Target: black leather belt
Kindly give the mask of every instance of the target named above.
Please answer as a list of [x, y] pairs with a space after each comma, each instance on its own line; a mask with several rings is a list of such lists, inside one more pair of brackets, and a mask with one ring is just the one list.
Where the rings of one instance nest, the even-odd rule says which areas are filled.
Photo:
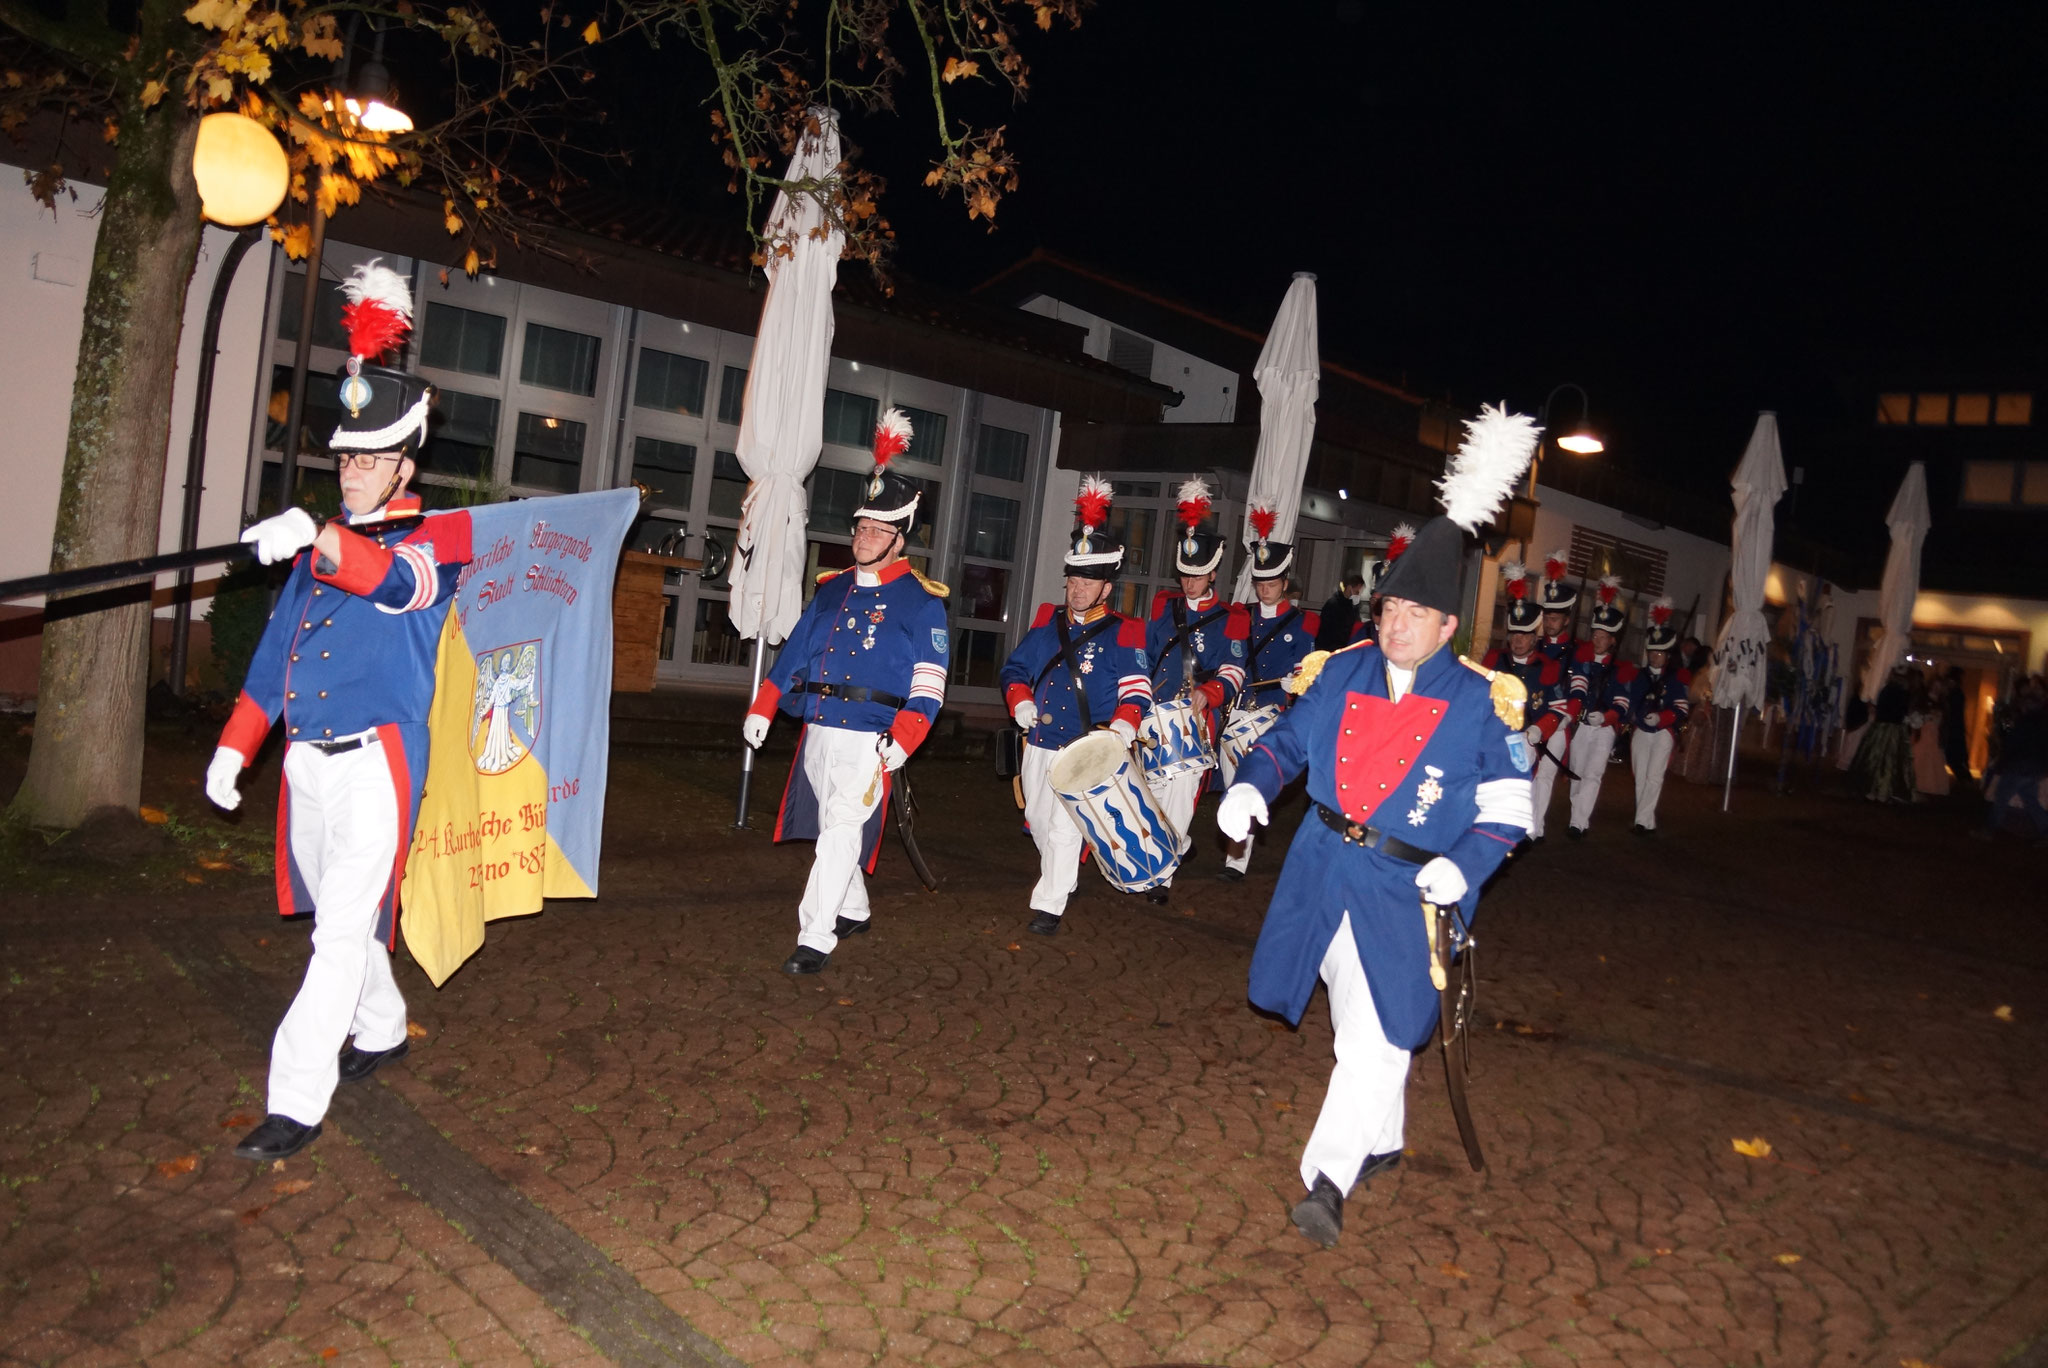
[[826, 698], [836, 698], [851, 702], [871, 702], [899, 710], [905, 708], [907, 700], [899, 696], [865, 687], [805, 681], [800, 692], [817, 694]]
[[1315, 803], [1316, 810], [1323, 822], [1342, 837], [1347, 844], [1359, 845], [1416, 865], [1422, 865], [1437, 857], [1439, 853], [1416, 846], [1378, 828], [1358, 823], [1320, 803]]
[[350, 752], [363, 747], [373, 738], [360, 736], [338, 741], [315, 741], [307, 743], [325, 754], [332, 756]]

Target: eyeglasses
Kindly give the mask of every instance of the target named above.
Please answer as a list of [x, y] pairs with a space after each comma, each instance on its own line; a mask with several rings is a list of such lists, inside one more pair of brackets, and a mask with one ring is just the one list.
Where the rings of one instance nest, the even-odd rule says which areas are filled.
[[374, 471], [379, 463], [385, 461], [397, 461], [403, 459], [402, 455], [393, 453], [353, 453], [338, 453], [336, 457], [338, 469], [354, 468], [366, 471]]

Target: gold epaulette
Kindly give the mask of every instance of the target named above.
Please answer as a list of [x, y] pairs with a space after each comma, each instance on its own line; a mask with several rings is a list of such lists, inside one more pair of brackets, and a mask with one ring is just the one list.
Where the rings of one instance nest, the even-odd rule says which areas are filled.
[[845, 572], [845, 569], [832, 569], [818, 572], [815, 578], [815, 583], [821, 585]]
[[1527, 698], [1527, 687], [1519, 677], [1510, 673], [1493, 671], [1462, 655], [1457, 658], [1464, 665], [1488, 680], [1490, 697], [1496, 715], [1508, 726], [1518, 731], [1524, 729]]
[[909, 572], [930, 595], [942, 599], [949, 598], [950, 588], [945, 584], [930, 578], [917, 571], [915, 567], [911, 567]]
[[1371, 639], [1359, 641], [1335, 650], [1314, 650], [1305, 655], [1297, 668], [1282, 684], [1284, 690], [1297, 696], [1305, 693], [1331, 658], [1337, 655], [1375, 643]]

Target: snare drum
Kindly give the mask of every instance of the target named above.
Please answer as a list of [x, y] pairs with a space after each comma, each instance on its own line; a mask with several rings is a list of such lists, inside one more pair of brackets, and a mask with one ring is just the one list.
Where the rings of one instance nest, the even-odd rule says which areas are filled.
[[1151, 782], [1160, 782], [1214, 768], [1216, 761], [1209, 742], [1203, 713], [1190, 698], [1183, 697], [1154, 703], [1137, 731], [1145, 776]]
[[1049, 785], [1072, 816], [1094, 854], [1105, 878], [1116, 888], [1132, 893], [1149, 889], [1169, 880], [1191, 842], [1170, 825], [1146, 783], [1137, 775], [1127, 749], [1113, 732], [1094, 731], [1062, 748], [1049, 767]]
[[1249, 750], [1278, 719], [1283, 709], [1281, 704], [1272, 703], [1260, 707], [1233, 712], [1221, 735], [1218, 763], [1220, 777], [1225, 789], [1234, 783], [1236, 770]]

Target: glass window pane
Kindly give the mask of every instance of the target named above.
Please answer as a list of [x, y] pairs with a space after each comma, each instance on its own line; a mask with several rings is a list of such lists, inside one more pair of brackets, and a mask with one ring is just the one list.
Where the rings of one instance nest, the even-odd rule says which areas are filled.
[[815, 469], [811, 482], [807, 525], [810, 530], [849, 535], [854, 511], [863, 501], [868, 476], [861, 473], [822, 467]]
[[981, 687], [996, 687], [1002, 662], [1006, 655], [1003, 636], [998, 632], [976, 629], [954, 631], [949, 654], [949, 683]]
[[1940, 426], [1948, 424], [1950, 396], [1946, 393], [1919, 393], [1915, 399], [1914, 421], [1916, 425]]
[[557, 492], [573, 492], [581, 488], [581, 465], [587, 427], [581, 422], [522, 412], [518, 415], [512, 473], [512, 483]]
[[1953, 420], [1956, 425], [1980, 426], [1989, 423], [1991, 398], [1988, 394], [1965, 394], [1957, 394], [1954, 401]]
[[500, 404], [496, 398], [437, 388], [430, 407], [429, 436], [417, 459], [421, 471], [473, 480], [495, 474], [495, 454]]
[[1149, 610], [1153, 590], [1147, 584], [1121, 579], [1115, 586], [1111, 599], [1112, 609], [1120, 614], [1143, 619]]
[[600, 338], [530, 322], [526, 325], [520, 379], [525, 384], [588, 396], [595, 394]]
[[650, 489], [648, 501], [653, 507], [690, 508], [695, 456], [695, 446], [638, 436], [634, 444], [632, 479]]
[[743, 467], [734, 453], [721, 451], [715, 453], [709, 497], [709, 511], [712, 516], [737, 519], [742, 516], [742, 507], [749, 483]]
[[[301, 423], [299, 450], [301, 454], [327, 454], [329, 439], [342, 418], [337, 385], [330, 374], [309, 374]], [[282, 452], [288, 415], [292, 368], [286, 364], [273, 367], [272, 393], [267, 409], [266, 448]]]
[[1119, 480], [1111, 482], [1115, 496], [1120, 499], [1151, 499], [1160, 497], [1161, 487], [1157, 481], [1130, 481]]
[[1121, 571], [1126, 575], [1143, 575], [1151, 573], [1152, 533], [1158, 510], [1113, 505], [1107, 524], [1121, 539], [1126, 548]]
[[420, 361], [422, 365], [492, 377], [499, 376], [506, 319], [495, 315], [430, 301], [425, 312], [425, 328], [421, 341]]
[[[656, 554], [682, 555], [689, 524], [681, 519], [653, 514], [643, 514], [630, 528], [624, 543], [626, 548]], [[668, 577], [677, 577], [680, 572], [668, 571]], [[669, 583], [677, 583], [679, 578], [668, 578]]]
[[1021, 506], [1019, 501], [976, 492], [971, 495], [968, 516], [965, 555], [1001, 561], [1014, 560], [1016, 535]]
[[916, 461], [935, 465], [943, 462], [947, 430], [947, 415], [906, 406], [902, 410], [912, 423], [913, 433], [910, 447], [897, 459]]
[[956, 594], [956, 614], [961, 617], [995, 621], [1006, 621], [1005, 609], [1010, 575], [1010, 569], [968, 563], [962, 567], [961, 585]]
[[802, 584], [805, 601], [809, 601], [818, 592], [818, 575], [827, 570], [839, 570], [852, 566], [854, 562], [850, 544], [815, 541], [807, 542], [806, 566]]
[[878, 401], [869, 397], [828, 388], [825, 395], [823, 433], [825, 442], [872, 449], [879, 408]]
[[1975, 461], [1964, 464], [1962, 500], [1967, 503], [1988, 504], [2009, 504], [2013, 498], [2014, 467], [2012, 462], [1991, 462]]
[[1904, 393], [1888, 393], [1879, 395], [1877, 422], [1881, 425], [1904, 425], [1910, 423], [1911, 407], [1911, 395]]
[[741, 422], [748, 371], [742, 368], [728, 366], [723, 368], [717, 418], [721, 422], [736, 425]]
[[1023, 481], [1027, 476], [1029, 441], [1027, 434], [984, 424], [979, 427], [975, 460], [975, 472], [994, 478], [1010, 481]]
[[693, 416], [702, 416], [710, 366], [699, 359], [644, 347], [640, 350], [633, 403], [638, 407]]
[[751, 666], [751, 640], [740, 636], [730, 619], [728, 605], [725, 600], [700, 597], [696, 607], [691, 656], [694, 663]]
[[[316, 346], [346, 351], [347, 339], [340, 320], [345, 301], [341, 293], [339, 280], [323, 279], [317, 303], [313, 341]], [[278, 334], [280, 340], [297, 342], [305, 282], [305, 271], [287, 272], [283, 285]]]
[[2034, 507], [2048, 506], [2048, 462], [2027, 462], [2022, 469], [2020, 500], [2022, 504]]
[[2008, 393], [1997, 396], [1996, 423], [2000, 425], [2025, 426], [2031, 423], [2032, 393]]

